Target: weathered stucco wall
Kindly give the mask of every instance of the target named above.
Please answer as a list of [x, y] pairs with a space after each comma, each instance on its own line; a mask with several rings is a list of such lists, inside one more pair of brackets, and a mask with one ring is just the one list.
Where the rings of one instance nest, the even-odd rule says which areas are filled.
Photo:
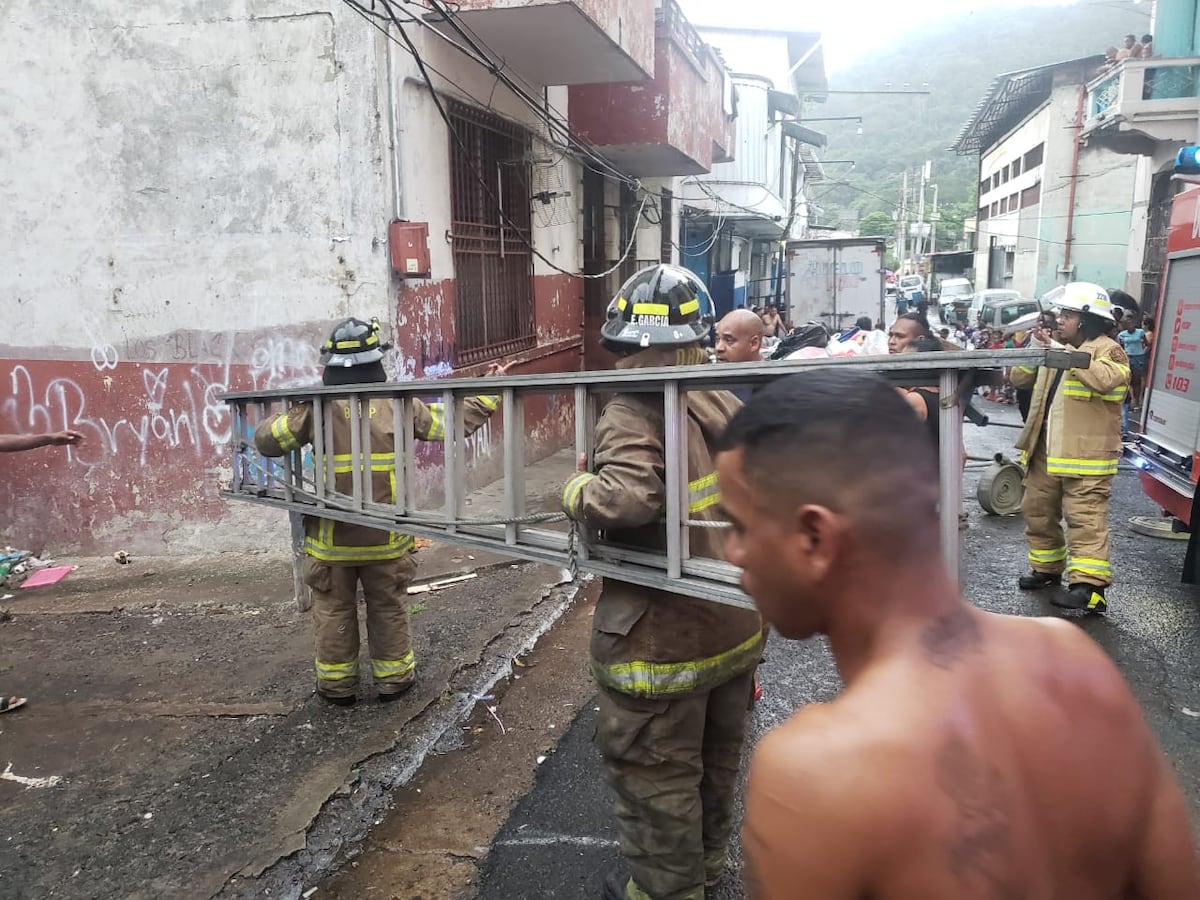
[[[385, 41], [340, 2], [241, 0], [53, 3], [17, 0], [0, 21], [0, 56], [8, 63], [8, 89], [0, 99], [8, 138], [0, 144], [0, 236], [7, 250], [0, 288], [9, 326], [0, 338], [0, 432], [19, 433], [75, 428], [85, 435], [84, 445], [7, 455], [0, 481], [0, 512], [6, 541], [35, 549], [148, 552], [186, 542], [190, 549], [255, 547], [275, 543], [287, 528], [284, 516], [221, 501], [215, 492], [225, 472], [231, 421], [218, 397], [224, 390], [294, 386], [318, 379], [317, 347], [335, 320], [352, 314], [389, 321], [399, 349], [391, 363], [399, 378], [454, 371], [453, 267], [445, 237], [450, 212], [446, 136], [427, 95], [411, 84], [416, 68], [406, 55], [397, 61], [406, 218], [430, 221], [435, 280], [396, 286], [387, 261], [387, 226], [393, 215]], [[540, 269], [537, 291], [538, 366], [578, 369], [579, 282]], [[569, 269], [578, 255], [572, 226], [538, 233], [538, 245]], [[459, 56], [437, 66], [487, 99], [492, 86]], [[533, 429], [549, 443], [569, 430], [557, 412]], [[491, 456], [490, 428], [472, 439], [472, 455]], [[512, 100], [496, 92], [496, 107]]]

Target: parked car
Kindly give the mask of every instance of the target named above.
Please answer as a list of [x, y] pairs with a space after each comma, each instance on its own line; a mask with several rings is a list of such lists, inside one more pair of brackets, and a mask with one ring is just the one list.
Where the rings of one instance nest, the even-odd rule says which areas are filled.
[[1041, 307], [1037, 300], [1017, 299], [990, 300], [984, 303], [979, 315], [979, 327], [991, 329], [1005, 328], [1023, 316], [1040, 311]]
[[984, 305], [988, 303], [998, 303], [1022, 299], [1020, 292], [1012, 289], [1005, 289], [987, 288], [975, 292], [972, 298], [970, 309], [970, 317], [978, 321]]
[[941, 281], [939, 288], [939, 313], [942, 322], [947, 325], [954, 323], [966, 324], [969, 320], [968, 314], [974, 290], [970, 280], [963, 278], [948, 278]]

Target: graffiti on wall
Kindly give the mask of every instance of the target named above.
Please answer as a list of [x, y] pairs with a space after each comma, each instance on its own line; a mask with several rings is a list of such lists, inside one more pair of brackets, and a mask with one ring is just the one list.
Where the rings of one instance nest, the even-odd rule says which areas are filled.
[[[70, 462], [92, 466], [118, 456], [145, 465], [155, 448], [184, 451], [201, 460], [229, 443], [232, 415], [220, 397], [228, 390], [267, 390], [315, 383], [320, 378], [315, 350], [309, 343], [285, 337], [266, 336], [248, 338], [229, 333], [200, 334], [181, 331], [156, 340], [127, 340], [122, 352], [89, 329], [92, 345], [89, 356], [91, 373], [81, 366], [48, 361], [13, 363], [0, 387], [0, 415], [8, 433], [32, 433], [73, 429], [84, 434], [84, 444], [66, 448]], [[235, 354], [250, 363], [235, 364]], [[156, 359], [147, 363], [131, 359]]]

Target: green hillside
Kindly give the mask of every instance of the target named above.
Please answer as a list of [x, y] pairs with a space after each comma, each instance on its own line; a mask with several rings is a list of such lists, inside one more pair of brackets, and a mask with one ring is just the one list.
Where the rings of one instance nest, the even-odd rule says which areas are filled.
[[806, 117], [861, 116], [863, 135], [857, 135], [855, 122], [818, 122], [814, 126], [829, 135], [829, 145], [821, 155], [826, 160], [854, 160], [855, 166], [832, 163], [826, 167], [828, 182], [813, 186], [810, 195], [824, 211], [818, 220], [821, 225], [850, 226], [871, 213], [891, 214], [898, 202], [902, 173], [932, 159], [934, 180], [939, 186], [943, 223], [939, 231], [939, 246], [946, 247], [956, 227], [961, 235], [961, 217], [975, 212], [978, 156], [961, 157], [948, 150], [997, 74], [1101, 53], [1128, 33], [1149, 31], [1148, 4], [1117, 0], [1086, 0], [1076, 6], [978, 11], [938, 21], [917, 32], [899, 36], [889, 49], [871, 55], [830, 79], [830, 90], [930, 90], [929, 96], [830, 95], [827, 103], [808, 105]]

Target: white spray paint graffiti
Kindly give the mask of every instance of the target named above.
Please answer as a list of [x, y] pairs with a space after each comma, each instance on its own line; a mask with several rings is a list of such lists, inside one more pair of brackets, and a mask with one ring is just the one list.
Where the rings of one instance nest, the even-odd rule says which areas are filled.
[[[93, 339], [92, 364], [105, 375], [99, 382], [106, 395], [105, 411], [112, 410], [114, 375], [141, 367], [141, 393], [133, 392], [121, 403], [124, 414], [98, 413], [83, 384], [72, 377], [56, 376], [40, 382], [23, 363], [10, 369], [9, 394], [0, 405], [0, 412], [17, 432], [37, 432], [73, 429], [84, 433], [84, 444], [66, 447], [69, 461], [91, 467], [112, 456], [133, 459], [144, 466], [150, 448], [185, 449], [200, 459], [227, 445], [231, 436], [231, 414], [220, 395], [232, 388], [234, 335], [205, 337], [204, 350], [220, 348], [225, 359], [193, 364], [182, 378], [179, 365], [120, 363], [114, 347]], [[256, 340], [246, 372], [251, 390], [264, 390], [310, 384], [320, 379], [315, 350], [305, 342], [284, 338], [267, 337]], [[175, 358], [191, 356], [191, 339], [184, 344], [175, 336], [166, 343]]]

